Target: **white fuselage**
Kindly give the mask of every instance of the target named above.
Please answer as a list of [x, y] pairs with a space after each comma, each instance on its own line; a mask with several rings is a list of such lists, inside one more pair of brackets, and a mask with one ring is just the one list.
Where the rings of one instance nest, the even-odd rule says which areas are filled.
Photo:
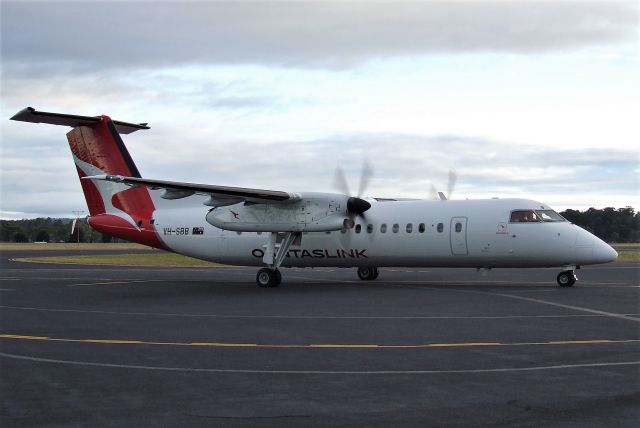
[[[362, 216], [355, 216], [355, 228], [326, 232], [303, 232], [301, 241], [291, 246], [282, 264], [286, 267], [319, 267], [324, 266], [347, 267], [363, 266], [442, 267], [542, 267], [575, 266], [610, 262], [618, 255], [610, 246], [583, 229], [566, 221], [557, 222], [509, 223], [512, 210], [551, 208], [536, 201], [521, 199], [491, 199], [486, 200], [456, 200], [434, 201], [429, 200], [372, 202], [372, 207]], [[209, 208], [202, 205], [202, 197], [192, 196], [179, 201], [162, 201], [151, 191], [157, 209], [154, 215], [154, 225], [158, 235], [167, 247], [176, 252], [200, 259], [235, 265], [263, 265], [263, 255], [270, 234], [263, 232], [235, 232], [214, 227], [204, 220]], [[216, 208], [220, 210], [242, 210], [242, 204]]]

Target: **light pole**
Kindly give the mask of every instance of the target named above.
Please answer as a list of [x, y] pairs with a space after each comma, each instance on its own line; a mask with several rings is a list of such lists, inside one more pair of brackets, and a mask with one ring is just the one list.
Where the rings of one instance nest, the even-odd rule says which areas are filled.
[[[76, 210], [71, 212], [75, 215], [74, 226], [75, 227], [77, 227], [77, 244], [79, 247], [80, 241], [80, 224], [79, 226], [80, 221], [80, 217], [84, 212], [84, 210]], [[73, 227], [72, 229], [72, 235], [73, 233]]]

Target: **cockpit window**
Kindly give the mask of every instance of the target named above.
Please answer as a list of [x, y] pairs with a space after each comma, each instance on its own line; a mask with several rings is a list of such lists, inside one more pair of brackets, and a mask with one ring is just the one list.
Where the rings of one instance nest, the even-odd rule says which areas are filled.
[[541, 221], [537, 214], [532, 210], [515, 210], [511, 212], [510, 221], [512, 223], [524, 223], [539, 222]]
[[535, 210], [536, 214], [545, 222], [562, 222], [567, 221], [561, 215], [556, 212], [552, 210]]

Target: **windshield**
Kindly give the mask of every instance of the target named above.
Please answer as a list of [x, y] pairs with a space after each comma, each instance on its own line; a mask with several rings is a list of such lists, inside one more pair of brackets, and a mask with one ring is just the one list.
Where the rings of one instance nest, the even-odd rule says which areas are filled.
[[561, 215], [556, 212], [552, 210], [537, 210], [535, 211], [539, 218], [540, 218], [545, 222], [562, 222], [567, 221]]
[[510, 223], [525, 223], [540, 222], [541, 220], [533, 210], [515, 210], [511, 212], [510, 219]]

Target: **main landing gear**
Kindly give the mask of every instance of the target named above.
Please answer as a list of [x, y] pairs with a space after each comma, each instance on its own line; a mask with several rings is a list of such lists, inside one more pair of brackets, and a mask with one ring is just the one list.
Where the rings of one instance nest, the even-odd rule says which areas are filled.
[[277, 287], [280, 285], [282, 278], [281, 272], [277, 269], [265, 268], [261, 268], [258, 272], [256, 277], [256, 281], [258, 286], [266, 288]]
[[560, 287], [570, 287], [574, 285], [578, 278], [575, 274], [574, 270], [567, 270], [558, 274], [557, 278], [557, 282]]
[[361, 280], [374, 280], [378, 277], [379, 273], [378, 268], [376, 267], [360, 267], [357, 272], [358, 276]]
[[300, 245], [302, 234], [299, 232], [288, 232], [284, 234], [280, 234], [276, 232], [272, 232], [268, 241], [265, 247], [263, 261], [268, 267], [261, 268], [256, 275], [256, 281], [258, 286], [267, 288], [276, 287], [280, 285], [282, 278], [279, 268], [289, 249], [292, 244]]

